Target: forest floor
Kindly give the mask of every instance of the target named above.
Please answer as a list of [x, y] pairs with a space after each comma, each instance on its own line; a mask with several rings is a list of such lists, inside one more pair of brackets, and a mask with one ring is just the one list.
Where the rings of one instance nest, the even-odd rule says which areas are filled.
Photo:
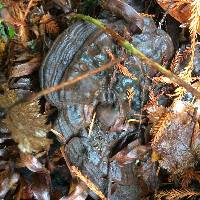
[[[200, 199], [200, 194], [200, 80], [200, 46], [198, 41], [200, 30], [200, 0], [179, 0], [175, 1], [165, 0], [47, 0], [1, 0], [0, 5], [0, 163], [0, 199], [35, 200], [86, 200], [107, 199], [111, 200], [168, 199]], [[106, 29], [100, 21], [106, 24]], [[85, 17], [86, 14], [93, 18]]]

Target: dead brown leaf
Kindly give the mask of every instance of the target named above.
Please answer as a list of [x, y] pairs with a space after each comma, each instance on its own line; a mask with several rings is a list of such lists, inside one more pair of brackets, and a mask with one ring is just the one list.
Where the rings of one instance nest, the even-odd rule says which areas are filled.
[[19, 149], [23, 152], [26, 153], [38, 152], [44, 149], [47, 150], [49, 149], [51, 142], [51, 140], [46, 137], [47, 133], [49, 130], [49, 126], [46, 125], [46, 116], [43, 115], [39, 113], [40, 109], [38, 102], [25, 102], [27, 103], [22, 103], [15, 106], [11, 108], [7, 114], [5, 121], [5, 122], [7, 126], [11, 132], [12, 137], [18, 144]]
[[143, 159], [141, 158], [148, 152], [149, 148], [147, 146], [139, 144], [139, 140], [135, 140], [129, 144], [123, 149], [114, 156], [113, 156], [111, 160], [115, 160], [119, 162], [121, 166], [122, 165], [125, 165], [129, 163], [131, 163], [135, 160]]
[[44, 167], [39, 160], [35, 157], [29, 154], [20, 153], [21, 162], [30, 170], [33, 172], [48, 173], [48, 170], [45, 168]]
[[178, 101], [176, 104], [172, 105], [171, 109], [165, 112], [163, 116], [159, 119], [157, 123], [156, 122], [151, 130], [154, 136], [151, 146], [154, 151], [161, 156], [161, 159], [159, 160], [160, 166], [166, 169], [171, 173], [178, 173], [176, 174], [182, 173], [185, 169], [194, 167], [195, 159], [200, 157], [199, 151], [200, 145], [199, 134], [199, 130], [196, 125], [198, 117], [196, 110], [192, 105], [186, 102]]
[[[191, 18], [192, 9], [191, 5], [192, 1], [184, 0], [178, 0], [174, 1], [166, 0], [157, 0], [157, 3], [173, 17], [178, 21], [183, 24], [184, 24], [188, 26], [189, 22], [190, 24]], [[198, 27], [198, 31], [200, 34], [200, 24]]]
[[27, 62], [16, 66], [12, 68], [10, 74], [10, 78], [19, 77], [31, 74], [32, 73], [39, 68], [41, 60], [41, 56], [37, 55], [37, 56], [33, 58]]

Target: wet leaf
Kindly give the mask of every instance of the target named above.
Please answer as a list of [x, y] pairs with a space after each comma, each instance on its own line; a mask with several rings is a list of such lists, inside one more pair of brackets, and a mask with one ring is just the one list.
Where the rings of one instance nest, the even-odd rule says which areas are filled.
[[38, 55], [27, 62], [16, 66], [12, 68], [10, 75], [10, 78], [17, 77], [19, 77], [31, 74], [33, 72], [39, 68], [41, 60], [41, 57]]
[[125, 165], [126, 164], [131, 163], [135, 160], [142, 160], [143, 156], [144, 156], [148, 153], [149, 149], [147, 146], [141, 145], [140, 145], [138, 140], [136, 140], [131, 143], [126, 146], [128, 147], [126, 147], [119, 152], [114, 156], [113, 155], [112, 160], [114, 160], [118, 161], [121, 165]]
[[152, 148], [161, 158], [159, 161], [161, 167], [162, 167], [173, 173], [180, 173], [186, 169], [192, 167], [194, 167], [195, 159], [200, 158], [199, 150], [200, 146], [200, 139], [198, 126], [196, 126], [197, 120], [200, 115], [196, 112], [196, 108], [192, 105], [186, 102], [180, 101], [173, 105], [171, 109], [166, 112], [154, 125], [151, 131], [154, 136], [152, 143]]
[[27, 154], [21, 153], [20, 155], [21, 161], [27, 168], [33, 172], [47, 173], [48, 172], [46, 168], [43, 167], [43, 166], [39, 160], [35, 157], [29, 154]]

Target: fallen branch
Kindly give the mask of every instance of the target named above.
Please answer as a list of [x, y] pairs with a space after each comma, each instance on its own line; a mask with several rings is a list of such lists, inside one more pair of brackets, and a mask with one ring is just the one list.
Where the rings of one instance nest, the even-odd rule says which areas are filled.
[[117, 33], [111, 29], [106, 25], [99, 20], [96, 19], [89, 16], [87, 16], [80, 14], [74, 14], [73, 13], [72, 18], [76, 19], [75, 18], [81, 19], [85, 21], [89, 22], [97, 26], [103, 30], [104, 30], [104, 32], [112, 36], [115, 41], [121, 46], [125, 48], [129, 53], [138, 57], [139, 58], [150, 67], [160, 72], [167, 77], [173, 82], [184, 88], [193, 95], [197, 98], [200, 99], [200, 92], [189, 84], [173, 73], [167, 69], [150, 58], [149, 58], [144, 54], [136, 48], [126, 40]]

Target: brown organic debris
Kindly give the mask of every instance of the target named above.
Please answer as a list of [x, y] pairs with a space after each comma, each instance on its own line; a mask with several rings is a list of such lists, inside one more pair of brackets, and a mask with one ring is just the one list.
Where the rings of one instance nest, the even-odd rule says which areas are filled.
[[16, 77], [20, 77], [31, 74], [32, 73], [39, 68], [41, 60], [41, 56], [38, 55], [36, 56], [27, 62], [16, 66], [12, 68], [10, 74], [10, 78]]
[[29, 154], [20, 153], [21, 162], [30, 170], [33, 172], [42, 173], [48, 173], [47, 169], [44, 168], [44, 167], [39, 160], [35, 157]]
[[46, 116], [43, 115], [39, 113], [40, 111], [40, 107], [37, 101], [35, 102], [22, 103], [17, 105], [13, 106], [17, 99], [17, 96], [14, 90], [9, 90], [5, 83], [4, 85], [1, 86], [2, 92], [3, 93], [0, 97], [0, 107], [3, 108], [8, 108], [6, 119], [5, 118], [4, 122], [11, 132], [12, 137], [18, 144], [18, 146], [22, 152], [30, 153], [34, 152], [38, 152], [42, 150], [43, 149], [48, 150], [51, 143], [51, 140], [47, 139], [46, 135], [50, 127], [46, 125]]
[[14, 90], [10, 90], [7, 85], [8, 84], [1, 84], [0, 87], [0, 107], [3, 108], [7, 108], [14, 104], [17, 99], [17, 96]]
[[[195, 159], [200, 158], [199, 150], [200, 146], [200, 134], [199, 136], [200, 131], [196, 124], [196, 123], [199, 118], [198, 106], [197, 108], [193, 105], [186, 102], [178, 101], [172, 105], [163, 115], [157, 122], [155, 122], [153, 127], [151, 131], [153, 135], [153, 140], [151, 145], [153, 150], [162, 157], [159, 161], [160, 166], [166, 169], [173, 174], [177, 174], [181, 173], [188, 168], [193, 168], [195, 163]], [[195, 132], [195, 141], [193, 138]]]
[[[190, 23], [192, 12], [192, 6], [193, 0], [177, 0], [173, 1], [167, 0], [157, 0], [158, 4], [164, 9], [172, 16], [181, 23], [184, 24], [188, 25]], [[198, 26], [198, 32], [200, 32], [200, 26]]]
[[49, 132], [49, 128], [46, 124], [46, 117], [43, 115], [39, 113], [40, 108], [38, 102], [30, 102], [26, 103], [19, 104], [11, 108], [7, 114], [5, 121], [5, 122], [12, 134], [12, 137], [18, 144], [19, 149], [23, 152], [26, 153], [38, 152], [44, 149], [48, 150], [51, 143], [51, 140], [47, 139], [46, 137], [48, 130]]

